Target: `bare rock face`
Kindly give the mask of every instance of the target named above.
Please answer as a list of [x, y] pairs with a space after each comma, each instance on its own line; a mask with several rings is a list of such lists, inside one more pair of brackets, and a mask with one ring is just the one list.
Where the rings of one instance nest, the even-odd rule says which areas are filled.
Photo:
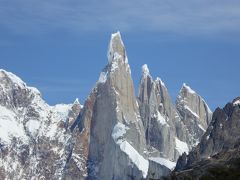
[[101, 73], [98, 82], [86, 102], [81, 115], [80, 126], [81, 132], [89, 135], [89, 142], [88, 167], [89, 178], [100, 179], [127, 179], [130, 177], [141, 178], [147, 176], [148, 168], [148, 161], [144, 157], [143, 153], [145, 146], [145, 142], [144, 129], [140, 117], [134, 93], [134, 89], [130, 70], [124, 45], [121, 39], [120, 32], [112, 35], [109, 46], [108, 59], [108, 64]]
[[164, 83], [158, 78], [154, 81], [151, 76], [148, 69], [147, 65], [143, 65], [142, 70], [142, 76], [139, 89], [139, 96], [138, 94], [140, 112], [145, 129], [146, 138], [149, 149], [155, 148], [151, 156], [159, 156], [165, 158], [172, 161], [176, 161], [179, 155], [180, 155], [184, 152], [179, 152], [179, 149], [177, 148], [176, 139], [179, 141], [186, 141], [186, 137], [187, 135], [185, 129], [186, 129], [181, 120], [176, 109], [173, 105], [167, 89]]
[[[33, 178], [38, 179], [61, 179], [67, 171], [66, 166], [72, 157], [72, 150], [75, 143], [73, 139], [74, 136], [69, 129], [67, 122], [68, 118], [76, 119], [80, 111], [80, 104], [66, 105], [61, 104], [54, 106], [50, 106], [43, 101], [39, 91], [35, 88], [29, 87], [19, 78], [13, 74], [4, 70], [0, 70], [0, 150], [1, 157], [0, 162], [1, 175], [6, 179], [29, 179]], [[75, 172], [82, 176], [82, 172], [79, 170]]]
[[212, 117], [212, 113], [208, 106], [201, 96], [200, 96], [188, 86], [184, 83], [177, 98], [176, 103], [176, 107], [179, 113], [184, 124], [185, 124], [190, 135], [188, 144], [192, 147], [196, 146], [199, 143], [202, 136], [205, 132], [210, 122]]
[[223, 151], [228, 151], [235, 148], [239, 146], [240, 138], [239, 140], [240, 134], [239, 130], [240, 126], [240, 98], [237, 98], [230, 103], [229, 103], [222, 109], [218, 108], [214, 111], [212, 120], [206, 132], [203, 136], [198, 146], [191, 151], [189, 155], [184, 157], [185, 158], [180, 158], [177, 164], [176, 170], [186, 169], [194, 164], [196, 164], [202, 160], [211, 159], [211, 157]]

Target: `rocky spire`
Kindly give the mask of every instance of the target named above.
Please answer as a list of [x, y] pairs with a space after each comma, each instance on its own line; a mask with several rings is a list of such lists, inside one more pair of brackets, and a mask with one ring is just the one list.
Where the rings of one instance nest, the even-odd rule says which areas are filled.
[[178, 111], [182, 118], [185, 125], [186, 125], [189, 132], [191, 136], [189, 140], [192, 141], [189, 143], [193, 145], [191, 146], [197, 145], [200, 140], [201, 136], [203, 135], [207, 128], [211, 120], [212, 113], [210, 109], [204, 100], [204, 99], [188, 86], [184, 83], [180, 91], [176, 101], [176, 106]]
[[[89, 178], [112, 179], [112, 178], [116, 179], [128, 176], [127, 172], [133, 172], [129, 174], [137, 177], [136, 178], [146, 177], [148, 172], [148, 160], [144, 159], [143, 151], [146, 146], [145, 140], [144, 129], [140, 117], [134, 92], [134, 88], [130, 70], [128, 63], [124, 45], [121, 39], [121, 34], [118, 32], [111, 36], [108, 53], [108, 63], [101, 73], [99, 80], [86, 102], [83, 109], [80, 122], [84, 122], [83, 132], [88, 131], [85, 135], [89, 135], [89, 151], [88, 160], [92, 163], [89, 167]], [[133, 166], [131, 167], [127, 166], [130, 162]]]
[[152, 77], [151, 76], [147, 65], [145, 63], [142, 67], [142, 75], [139, 88], [139, 93], [138, 95], [140, 102], [148, 103], [150, 97], [151, 89], [153, 81]]
[[121, 38], [121, 35], [119, 31], [111, 35], [111, 38], [109, 43], [108, 56], [108, 62], [110, 63], [115, 60], [121, 56], [123, 60], [127, 63], [127, 58], [126, 54], [125, 47]]
[[144, 76], [148, 76], [149, 75], [150, 77], [150, 74], [147, 64], [144, 64], [142, 67], [142, 75]]
[[[178, 158], [179, 153], [176, 148], [176, 138], [180, 141], [186, 141], [186, 134], [185, 129], [181, 123], [180, 119], [168, 93], [168, 91], [165, 85], [159, 77], [154, 81], [151, 76], [147, 65], [142, 65], [142, 77], [140, 82], [138, 100], [139, 98], [139, 108], [142, 120], [144, 125], [147, 143], [149, 147], [155, 148], [155, 153], [150, 156], [159, 156], [173, 161]], [[156, 153], [157, 150], [160, 153]]]

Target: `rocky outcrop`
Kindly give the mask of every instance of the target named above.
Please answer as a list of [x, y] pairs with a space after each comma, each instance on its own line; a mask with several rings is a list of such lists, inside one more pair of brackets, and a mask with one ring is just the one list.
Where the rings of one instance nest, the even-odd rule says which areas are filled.
[[239, 146], [240, 138], [239, 140], [240, 134], [239, 130], [240, 126], [240, 109], [239, 104], [240, 104], [239, 100], [240, 98], [236, 98], [236, 99], [226, 105], [223, 109], [217, 108], [213, 114], [212, 120], [206, 132], [203, 136], [199, 145], [190, 152], [189, 155], [179, 159], [176, 168], [177, 171], [190, 168], [193, 164], [197, 164], [201, 161], [208, 159], [210, 159], [217, 154], [226, 151], [233, 149]]
[[180, 171], [176, 171], [172, 173], [167, 177], [164, 178], [167, 179], [172, 179], [170, 180], [179, 179], [187, 179], [191, 180], [200, 179], [239, 179], [240, 175], [239, 170], [240, 166], [239, 161], [240, 163], [240, 151], [239, 146], [232, 149], [224, 150], [223, 150], [215, 155], [211, 156], [211, 158], [205, 159], [203, 159], [198, 162], [191, 165], [188, 169]]
[[186, 126], [189, 133], [188, 144], [192, 147], [196, 146], [199, 143], [202, 136], [205, 132], [211, 120], [212, 114], [211, 110], [201, 96], [200, 96], [188, 86], [184, 83], [180, 91], [176, 101], [176, 107], [180, 115], [183, 122]]

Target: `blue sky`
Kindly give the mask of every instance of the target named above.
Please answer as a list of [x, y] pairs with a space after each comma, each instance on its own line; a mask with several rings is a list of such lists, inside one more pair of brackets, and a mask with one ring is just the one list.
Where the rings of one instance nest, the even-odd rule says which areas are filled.
[[218, 106], [222, 107], [227, 102], [240, 95], [240, 85], [239, 81], [240, 63], [240, 1], [226, 0], [187, 0], [183, 1], [165, 0], [128, 0], [116, 1], [104, 0], [100, 2], [96, 0], [85, 1], [81, 0], [20, 0], [0, 0], [0, 67], [18, 75], [29, 85], [37, 87], [42, 93], [44, 99], [50, 104], [73, 102], [77, 96], [83, 103], [98, 79], [100, 71], [107, 63], [106, 53], [111, 33], [120, 30], [126, 47], [136, 89], [137, 89], [141, 74], [141, 66], [147, 63], [153, 78], [159, 76], [166, 84], [173, 99], [174, 100], [183, 82], [187, 83], [205, 99], [213, 110]]

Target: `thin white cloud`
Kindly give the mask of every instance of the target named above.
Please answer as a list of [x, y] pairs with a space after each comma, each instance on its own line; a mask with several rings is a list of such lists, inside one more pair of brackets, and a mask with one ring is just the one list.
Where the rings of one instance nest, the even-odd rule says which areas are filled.
[[81, 0], [21, 0], [14, 0], [8, 1], [0, 1], [0, 27], [5, 28], [14, 32], [23, 33], [50, 32], [60, 28], [69, 31], [76, 32], [89, 31], [112, 30], [119, 29], [125, 31], [167, 31], [185, 34], [196, 34], [233, 33], [240, 32], [240, 1], [232, 0], [186, 0], [182, 1], [170, 0], [123, 0], [119, 1], [111, 0], [91, 0], [87, 1]]

